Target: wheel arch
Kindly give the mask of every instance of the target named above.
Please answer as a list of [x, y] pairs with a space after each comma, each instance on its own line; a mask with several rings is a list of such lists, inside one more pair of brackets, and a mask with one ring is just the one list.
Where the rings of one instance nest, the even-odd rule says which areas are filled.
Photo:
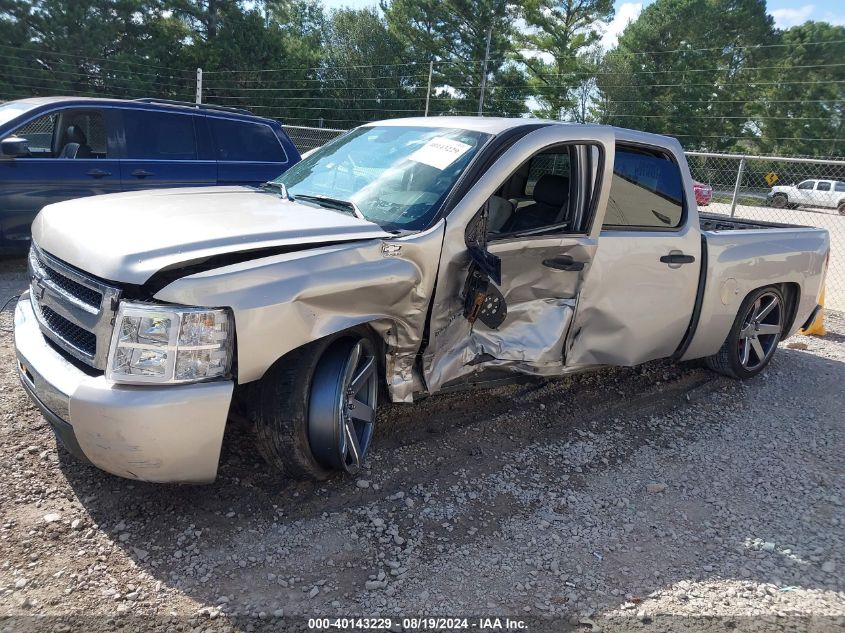
[[787, 333], [791, 331], [796, 319], [801, 295], [801, 286], [796, 282], [785, 282], [778, 284], [773, 284], [780, 289], [784, 297], [786, 316], [784, 324], [784, 339]]
[[345, 338], [360, 336], [368, 338], [375, 344], [377, 353], [380, 384], [387, 384], [386, 377], [387, 358], [395, 332], [396, 324], [392, 319], [386, 318], [368, 320], [363, 319], [358, 322], [354, 322], [329, 333], [325, 334], [303, 344], [287, 350], [268, 366], [262, 374], [253, 381], [238, 384], [245, 389], [250, 385], [260, 382], [269, 371], [282, 364], [306, 347], [315, 347], [315, 352], [321, 354], [332, 344]]

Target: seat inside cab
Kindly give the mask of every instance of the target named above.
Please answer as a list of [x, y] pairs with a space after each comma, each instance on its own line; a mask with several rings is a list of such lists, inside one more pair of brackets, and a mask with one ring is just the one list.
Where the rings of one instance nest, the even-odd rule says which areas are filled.
[[576, 159], [569, 155], [575, 152], [575, 146], [561, 146], [536, 155], [524, 163], [509, 177], [489, 200], [488, 231], [491, 237], [530, 232], [556, 227], [564, 231], [571, 227], [571, 208], [570, 199], [573, 187], [571, 172]]

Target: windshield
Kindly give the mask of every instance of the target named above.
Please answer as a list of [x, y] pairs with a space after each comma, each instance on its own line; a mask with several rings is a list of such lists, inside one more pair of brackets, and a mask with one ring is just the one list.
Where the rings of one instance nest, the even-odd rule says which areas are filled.
[[368, 220], [388, 230], [418, 230], [426, 227], [467, 165], [491, 135], [459, 129], [422, 127], [374, 126], [359, 128], [325, 145], [287, 171], [273, 182], [285, 185], [289, 194], [308, 202], [321, 202], [308, 196], [349, 202]]
[[27, 111], [37, 106], [36, 104], [17, 101], [13, 101], [0, 105], [0, 126], [1, 126]]

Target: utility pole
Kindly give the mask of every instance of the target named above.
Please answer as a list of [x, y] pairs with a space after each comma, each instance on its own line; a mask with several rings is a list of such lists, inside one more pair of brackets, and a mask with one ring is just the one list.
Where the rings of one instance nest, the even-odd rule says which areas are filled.
[[483, 63], [480, 91], [478, 112], [478, 116], [483, 116], [483, 109], [484, 97], [486, 86], [487, 72], [487, 68], [490, 52], [491, 40], [493, 27], [492, 22], [487, 34], [485, 55]]
[[197, 104], [202, 104], [202, 69], [197, 67], [196, 72], [196, 98], [195, 100]]
[[433, 60], [431, 60], [430, 63], [428, 79], [428, 84], [426, 97], [425, 112], [424, 116], [427, 117], [429, 112], [429, 104], [430, 100], [432, 79], [433, 71]]

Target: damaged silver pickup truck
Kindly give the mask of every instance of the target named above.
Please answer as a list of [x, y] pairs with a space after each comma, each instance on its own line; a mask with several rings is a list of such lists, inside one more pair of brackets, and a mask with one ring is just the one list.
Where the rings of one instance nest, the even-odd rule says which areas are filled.
[[323, 478], [335, 471], [356, 472], [371, 445], [379, 399], [411, 403], [415, 396], [519, 374], [556, 376], [604, 365], [631, 366], [657, 358], [706, 359], [712, 369], [737, 378], [750, 378], [767, 366], [779, 343], [814, 316], [827, 265], [830, 243], [824, 230], [699, 215], [684, 154], [675, 139], [616, 128], [521, 119], [435, 117], [386, 121], [362, 126], [320, 148], [263, 188], [235, 187], [162, 190], [86, 198], [45, 207], [33, 224], [29, 291], [20, 300], [15, 313], [15, 340], [21, 381], [66, 448], [104, 470], [126, 477], [159, 482], [208, 482], [214, 480], [229, 411], [243, 410], [256, 426], [257, 447], [270, 463], [294, 477]]

